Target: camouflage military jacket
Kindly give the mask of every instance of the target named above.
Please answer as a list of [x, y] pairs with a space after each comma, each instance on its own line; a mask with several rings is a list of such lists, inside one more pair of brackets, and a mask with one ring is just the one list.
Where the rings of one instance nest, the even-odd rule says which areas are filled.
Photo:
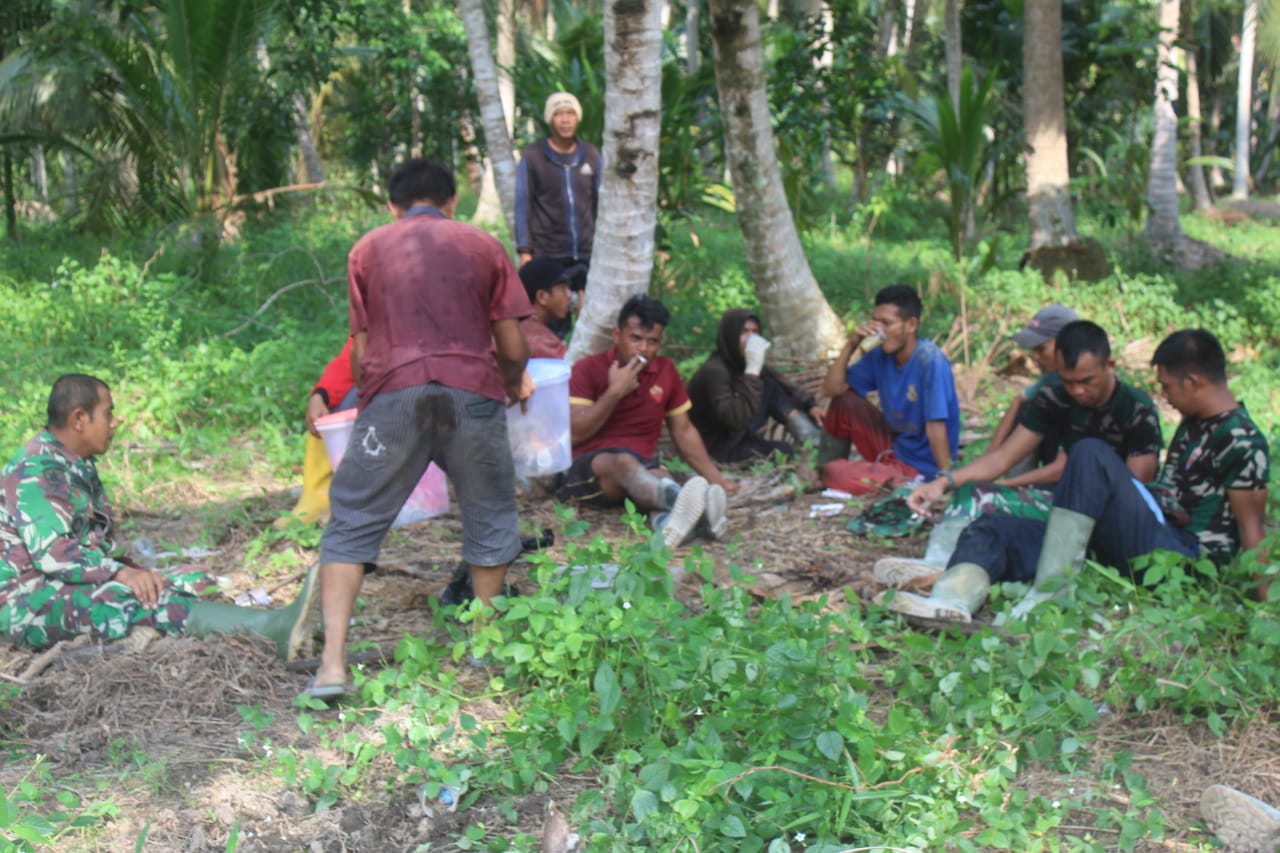
[[46, 431], [32, 438], [0, 473], [0, 600], [44, 582], [98, 584], [110, 580], [122, 566], [109, 555], [115, 550], [110, 507], [93, 461], [78, 457]]
[[1227, 563], [1240, 549], [1239, 531], [1227, 495], [1228, 490], [1251, 491], [1266, 490], [1269, 480], [1268, 444], [1265, 437], [1252, 421], [1243, 406], [1206, 419], [1184, 418], [1175, 433], [1164, 465], [1155, 481], [1148, 486], [1170, 522], [1196, 535], [1205, 554], [1219, 564]]

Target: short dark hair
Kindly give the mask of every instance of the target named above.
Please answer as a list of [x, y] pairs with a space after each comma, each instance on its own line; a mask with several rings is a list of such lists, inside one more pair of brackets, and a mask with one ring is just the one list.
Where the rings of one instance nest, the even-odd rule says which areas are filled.
[[918, 294], [914, 288], [905, 284], [895, 284], [883, 288], [875, 295], [874, 306], [891, 305], [896, 307], [898, 314], [903, 320], [920, 317], [922, 313], [922, 303]]
[[650, 329], [659, 325], [666, 326], [670, 319], [670, 312], [662, 303], [643, 294], [637, 294], [628, 299], [619, 312], [617, 322], [617, 328], [622, 329], [627, 323], [629, 318], [634, 317], [638, 318], [643, 329]]
[[444, 205], [456, 195], [456, 181], [450, 169], [438, 161], [426, 158], [414, 158], [400, 165], [392, 174], [388, 182], [388, 193], [391, 203], [400, 210], [409, 210], [415, 202], [426, 202], [438, 206]]
[[1153, 366], [1163, 367], [1178, 378], [1185, 378], [1192, 373], [1199, 373], [1213, 385], [1225, 385], [1227, 381], [1225, 353], [1219, 341], [1211, 332], [1201, 328], [1179, 330], [1166, 337], [1155, 350], [1151, 362]]
[[55, 429], [65, 427], [69, 418], [76, 409], [84, 409], [91, 418], [99, 400], [100, 389], [110, 390], [109, 386], [98, 378], [83, 374], [65, 374], [56, 379], [47, 402], [47, 428]]
[[1083, 354], [1090, 353], [1105, 361], [1111, 358], [1111, 349], [1108, 334], [1093, 321], [1081, 320], [1070, 323], [1063, 327], [1055, 339], [1056, 349], [1066, 367], [1074, 368]]

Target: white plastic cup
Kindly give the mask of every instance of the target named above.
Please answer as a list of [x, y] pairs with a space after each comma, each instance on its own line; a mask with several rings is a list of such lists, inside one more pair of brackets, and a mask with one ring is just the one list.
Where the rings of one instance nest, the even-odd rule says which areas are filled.
[[516, 475], [521, 478], [545, 476], [569, 469], [572, 461], [569, 396], [570, 365], [562, 359], [529, 359], [527, 369], [534, 382], [535, 390], [528, 401], [527, 413], [521, 413], [519, 404], [507, 409], [509, 439]]
[[[446, 513], [449, 509], [449, 499], [447, 481], [443, 471], [432, 462], [399, 512], [392, 525], [393, 528], [415, 523]], [[315, 421], [315, 426], [325, 444], [332, 468], [337, 471], [351, 439], [358, 411], [354, 408], [319, 418]]]

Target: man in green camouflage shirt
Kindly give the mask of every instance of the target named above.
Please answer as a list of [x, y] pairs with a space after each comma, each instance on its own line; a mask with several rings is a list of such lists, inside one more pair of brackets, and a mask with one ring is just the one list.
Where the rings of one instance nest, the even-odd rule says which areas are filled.
[[93, 459], [109, 449], [116, 426], [110, 389], [101, 380], [77, 373], [58, 378], [49, 397], [47, 428], [31, 439], [0, 473], [0, 632], [14, 643], [38, 650], [81, 633], [105, 640], [121, 639], [139, 624], [167, 633], [203, 636], [210, 632], [252, 631], [275, 641], [282, 659], [295, 655], [316, 599], [314, 578], [308, 578], [296, 602], [278, 611], [255, 610], [201, 600], [215, 584], [202, 565], [152, 571], [117, 553], [110, 506]]
[[[1100, 326], [1088, 321], [1073, 321], [1060, 328], [1054, 349], [1058, 373], [1019, 409], [1018, 424], [1009, 438], [977, 459], [916, 489], [908, 500], [912, 509], [923, 514], [950, 489], [956, 490], [939, 522], [934, 525], [923, 560], [889, 557], [876, 562], [875, 579], [894, 587], [943, 571], [960, 536], [970, 523], [986, 514], [1004, 514], [1045, 521], [1053, 505], [1053, 485], [1059, 478], [1075, 445], [1086, 438], [1099, 439], [1111, 448], [1137, 480], [1148, 482], [1155, 476], [1162, 439], [1158, 411], [1147, 393], [1118, 379], [1108, 335]], [[1005, 475], [1018, 461], [1046, 446], [1061, 449], [1055, 462], [1010, 478]]]
[[[1168, 402], [1184, 416], [1160, 474], [1152, 486], [1142, 485], [1101, 440], [1085, 439], [1071, 452], [1047, 522], [1002, 515], [986, 516], [970, 525], [962, 535], [948, 567], [928, 597], [899, 592], [887, 606], [909, 615], [966, 622], [986, 597], [992, 582], [1007, 580], [1035, 581], [1032, 589], [1010, 612], [1018, 620], [1069, 584], [1072, 576], [1080, 571], [1087, 549], [1100, 562], [1143, 580], [1135, 559], [1158, 550], [1172, 551], [1194, 560], [1204, 556], [1220, 566], [1262, 543], [1269, 470], [1267, 441], [1228, 388], [1224, 353], [1215, 336], [1202, 329], [1176, 331], [1162, 342], [1151, 359]], [[1256, 592], [1265, 601], [1268, 582], [1261, 582]]]

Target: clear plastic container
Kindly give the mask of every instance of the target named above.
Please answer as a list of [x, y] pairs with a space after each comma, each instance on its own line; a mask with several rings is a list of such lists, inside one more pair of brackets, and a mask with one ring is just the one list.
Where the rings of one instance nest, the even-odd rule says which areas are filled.
[[[447, 481], [443, 471], [432, 462], [392, 523], [392, 527], [398, 527], [419, 522], [449, 512], [449, 499]], [[337, 471], [350, 441], [358, 412], [354, 408], [319, 418], [315, 422], [316, 428], [324, 442], [333, 469]]]
[[528, 402], [527, 412], [522, 414], [518, 405], [507, 408], [508, 430], [516, 476], [522, 478], [544, 476], [566, 470], [572, 462], [569, 397], [570, 365], [562, 359], [529, 359], [527, 369], [535, 383], [535, 390]]

